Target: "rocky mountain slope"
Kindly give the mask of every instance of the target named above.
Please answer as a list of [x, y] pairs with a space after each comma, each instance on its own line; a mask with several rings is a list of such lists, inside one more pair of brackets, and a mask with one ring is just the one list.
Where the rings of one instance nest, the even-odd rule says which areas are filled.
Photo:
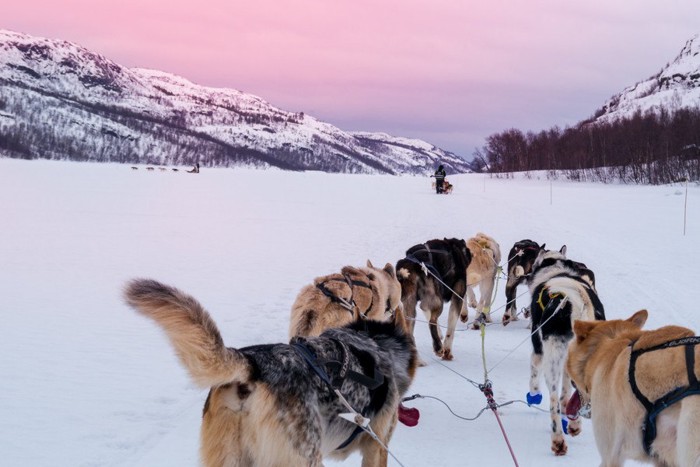
[[673, 111], [680, 108], [700, 106], [700, 36], [696, 36], [687, 42], [677, 57], [654, 76], [630, 86], [608, 100], [594, 115], [594, 120], [603, 122], [631, 116], [636, 112], [659, 111], [663, 108], [669, 111]]

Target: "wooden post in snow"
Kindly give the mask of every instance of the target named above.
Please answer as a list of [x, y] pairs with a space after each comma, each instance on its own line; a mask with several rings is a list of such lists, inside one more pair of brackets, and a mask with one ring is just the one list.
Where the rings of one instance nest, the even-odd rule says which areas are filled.
[[685, 194], [684, 209], [684, 221], [683, 234], [685, 237], [686, 233], [687, 215], [687, 209], [688, 189], [688, 179], [686, 178]]

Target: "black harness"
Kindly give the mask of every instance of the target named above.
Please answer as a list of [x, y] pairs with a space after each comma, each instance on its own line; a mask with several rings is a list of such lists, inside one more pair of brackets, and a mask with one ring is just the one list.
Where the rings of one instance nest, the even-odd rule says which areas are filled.
[[[647, 413], [642, 429], [644, 450], [647, 454], [651, 456], [651, 445], [657, 436], [656, 421], [659, 414], [666, 408], [678, 402], [688, 396], [700, 394], [700, 384], [695, 374], [695, 346], [700, 345], [700, 336], [679, 339], [649, 348], [632, 350], [629, 369], [629, 380], [633, 393], [645, 408]], [[654, 402], [649, 401], [641, 392], [636, 382], [635, 373], [636, 362], [639, 356], [647, 352], [671, 348], [685, 345], [685, 351], [687, 374], [689, 382], [688, 386], [676, 388]]]
[[[438, 270], [434, 265], [434, 259], [433, 254], [446, 255], [452, 256], [452, 252], [439, 249], [431, 249], [426, 243], [412, 247], [411, 250], [417, 247], [423, 247], [413, 251], [413, 252], [406, 255], [406, 259], [422, 267], [426, 267], [440, 282], [444, 282], [443, 276], [449, 276], [454, 270], [455, 265], [453, 261], [449, 261], [449, 269], [442, 274]], [[416, 257], [416, 254], [421, 254], [421, 256], [427, 256], [426, 260], [422, 261]]]
[[[333, 302], [338, 303], [345, 308], [352, 314], [355, 307], [357, 306], [353, 298], [353, 287], [356, 286], [364, 287], [369, 289], [371, 293], [371, 298], [369, 306], [367, 308], [361, 315], [366, 316], [368, 312], [372, 309], [374, 300], [374, 291], [373, 291], [370, 283], [358, 280], [351, 279], [347, 274], [342, 274], [342, 278], [332, 278], [316, 284], [316, 287]], [[325, 285], [326, 283], [331, 281], [345, 282], [350, 287], [351, 295], [349, 302], [331, 292]]]
[[[340, 389], [345, 379], [349, 379], [368, 387], [370, 394], [370, 404], [360, 412], [365, 418], [376, 397], [380, 395], [378, 390], [381, 386], [386, 384], [383, 374], [377, 371], [376, 364], [372, 363], [371, 377], [354, 371], [349, 368], [350, 351], [344, 343], [336, 339], [330, 338], [339, 350], [341, 361], [333, 360], [325, 360], [317, 357], [312, 348], [308, 345], [303, 337], [295, 337], [289, 345], [306, 361], [310, 367], [321, 379], [332, 393]], [[345, 448], [364, 430], [359, 424], [348, 438], [335, 449], [339, 450]], [[332, 379], [326, 370], [331, 370], [335, 375]]]
[[[406, 255], [406, 259], [420, 266], [424, 266], [436, 277], [442, 282], [442, 277], [438, 270], [433, 266], [432, 262], [423, 262], [418, 259], [413, 255]], [[432, 260], [432, 255], [430, 250], [418, 250], [421, 251], [428, 251]]]

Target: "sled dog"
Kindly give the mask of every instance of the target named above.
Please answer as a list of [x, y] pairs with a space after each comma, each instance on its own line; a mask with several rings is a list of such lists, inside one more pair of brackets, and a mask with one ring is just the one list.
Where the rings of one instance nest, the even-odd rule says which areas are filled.
[[375, 268], [369, 260], [366, 267], [358, 268], [347, 266], [342, 268], [341, 272], [316, 278], [312, 284], [304, 287], [298, 295], [292, 307], [289, 336], [318, 336], [326, 329], [343, 326], [353, 321], [355, 307], [363, 317], [375, 320], [383, 320], [390, 317], [401, 304], [401, 286], [397, 279], [393, 265], [387, 263], [383, 269]]
[[[505, 288], [505, 292], [507, 305], [502, 320], [502, 325], [507, 325], [509, 322], [518, 320], [516, 297], [517, 286], [526, 281], [530, 274], [534, 263], [540, 251], [545, 249], [545, 243], [541, 246], [536, 242], [529, 239], [524, 239], [515, 243], [511, 249], [508, 256], [508, 278]], [[529, 307], [526, 312], [526, 317], [529, 317]]]
[[[478, 233], [466, 242], [472, 258], [467, 269], [467, 290], [463, 300], [460, 318], [464, 323], [468, 321], [468, 306], [476, 309], [477, 317], [473, 324], [474, 329], [478, 329], [483, 322], [491, 322], [490, 309], [493, 291], [501, 259], [500, 247], [494, 239], [482, 233]], [[479, 287], [479, 299], [477, 303], [474, 291], [475, 287]]]
[[369, 426], [384, 445], [388, 444], [396, 424], [399, 402], [412, 381], [416, 366], [416, 351], [403, 314], [399, 309], [391, 321], [379, 322], [359, 318], [346, 327], [331, 329], [316, 337], [296, 337], [288, 344], [259, 345], [237, 349], [226, 347], [212, 318], [195, 299], [175, 289], [152, 280], [141, 279], [130, 282], [124, 291], [127, 303], [162, 327], [187, 371], [198, 385], [211, 388], [204, 406], [201, 430], [201, 457], [205, 466], [321, 466], [324, 456], [344, 458], [353, 451], [361, 451], [364, 466], [387, 466], [387, 452], [356, 424], [338, 416], [349, 411], [333, 390], [338, 390], [356, 411], [371, 420]]
[[[573, 321], [577, 319], [591, 321], [605, 319], [604, 308], [595, 289], [592, 272], [573, 261], [566, 259], [566, 245], [558, 251], [540, 250], [534, 264], [529, 283], [531, 298], [532, 327], [533, 331], [531, 338], [533, 346], [531, 361], [530, 389], [527, 397], [528, 403], [537, 404], [541, 402], [542, 396], [539, 387], [539, 372], [543, 366], [545, 379], [549, 393], [552, 434], [551, 439], [551, 449], [557, 455], [564, 455], [568, 450], [564, 439], [561, 415], [561, 407], [566, 405], [571, 389], [570, 379], [564, 367], [567, 354], [567, 347], [573, 335], [572, 331]], [[568, 424], [568, 433], [574, 436], [580, 433], [582, 423], [577, 419]]]
[[[441, 240], [435, 239], [413, 246], [406, 251], [406, 257], [398, 261], [396, 266], [397, 276], [401, 286], [401, 299], [405, 313], [410, 322], [411, 333], [413, 332], [416, 316], [416, 306], [420, 301], [420, 307], [428, 319], [434, 352], [444, 360], [451, 360], [453, 357], [451, 349], [456, 325], [462, 306], [462, 298], [466, 292], [466, 272], [471, 260], [471, 254], [464, 240], [454, 238]], [[442, 343], [442, 333], [438, 323], [445, 302], [450, 302], [447, 331], [444, 341]]]
[[581, 403], [590, 402], [594, 435], [603, 467], [621, 466], [627, 458], [652, 463], [657, 466], [680, 467], [695, 467], [700, 465], [700, 437], [696, 431], [700, 412], [700, 337], [695, 337], [692, 330], [678, 326], [667, 326], [651, 331], [641, 331], [648, 315], [646, 310], [641, 310], [628, 319], [603, 322], [575, 321], [574, 326], [575, 337], [570, 347], [567, 362], [567, 370], [577, 388]]

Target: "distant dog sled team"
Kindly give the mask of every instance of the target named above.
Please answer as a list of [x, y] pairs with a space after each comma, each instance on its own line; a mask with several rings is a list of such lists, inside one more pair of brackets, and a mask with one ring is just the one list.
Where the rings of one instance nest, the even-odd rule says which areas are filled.
[[435, 179], [433, 183], [433, 189], [435, 189], [437, 194], [447, 194], [451, 193], [453, 189], [453, 185], [447, 181], [446, 176], [446, 172], [443, 165], [439, 165], [438, 169], [435, 172], [431, 177]]
[[[527, 404], [541, 404], [541, 373], [548, 391], [552, 451], [556, 456], [568, 453], [564, 435], [577, 436], [582, 430], [581, 416], [591, 416], [596, 445], [606, 467], [621, 466], [625, 459], [635, 459], [661, 466], [700, 466], [700, 438], [693, 430], [700, 413], [700, 340], [688, 329], [670, 325], [655, 331], [641, 331], [648, 312], [640, 310], [627, 320], [607, 321], [593, 272], [586, 264], [568, 259], [566, 245], [555, 251], [527, 238], [515, 243], [504, 261], [506, 272], [502, 271], [500, 246], [491, 236], [479, 233], [465, 240], [456, 238], [431, 239], [411, 246], [396, 263], [377, 268], [369, 261], [362, 267], [347, 266], [312, 280], [301, 289], [290, 309], [289, 342], [237, 348], [226, 347], [214, 321], [197, 300], [176, 289], [145, 278], [131, 281], [124, 290], [127, 303], [162, 327], [194, 382], [210, 391], [203, 410], [200, 454], [206, 466], [321, 466], [324, 458], [343, 459], [353, 452], [360, 452], [363, 466], [387, 466], [389, 443], [399, 421], [410, 426], [417, 424], [418, 410], [405, 408], [401, 402], [422, 363], [417, 353], [414, 332], [418, 307], [426, 316], [434, 354], [444, 360], [454, 360], [453, 345], [458, 321], [469, 323], [469, 307], [476, 312], [468, 327], [481, 329], [493, 322], [492, 307], [500, 278], [506, 275], [503, 326], [517, 320], [520, 313], [531, 318], [531, 368]], [[516, 288], [526, 283], [530, 296], [529, 306], [519, 313], [516, 305]], [[449, 302], [445, 333], [437, 320]]]
[[[193, 169], [189, 170], [185, 171], [188, 173], [199, 173], [200, 171], [200, 167], [199, 163], [196, 163], [192, 168]], [[156, 168], [152, 166], [147, 166], [146, 169], [148, 171], [155, 171]], [[158, 167], [158, 171], [164, 172], [168, 170], [166, 167]], [[174, 167], [170, 169], [174, 172], [179, 172], [180, 169]], [[140, 168], [137, 166], [130, 166], [131, 170], [137, 170]]]

